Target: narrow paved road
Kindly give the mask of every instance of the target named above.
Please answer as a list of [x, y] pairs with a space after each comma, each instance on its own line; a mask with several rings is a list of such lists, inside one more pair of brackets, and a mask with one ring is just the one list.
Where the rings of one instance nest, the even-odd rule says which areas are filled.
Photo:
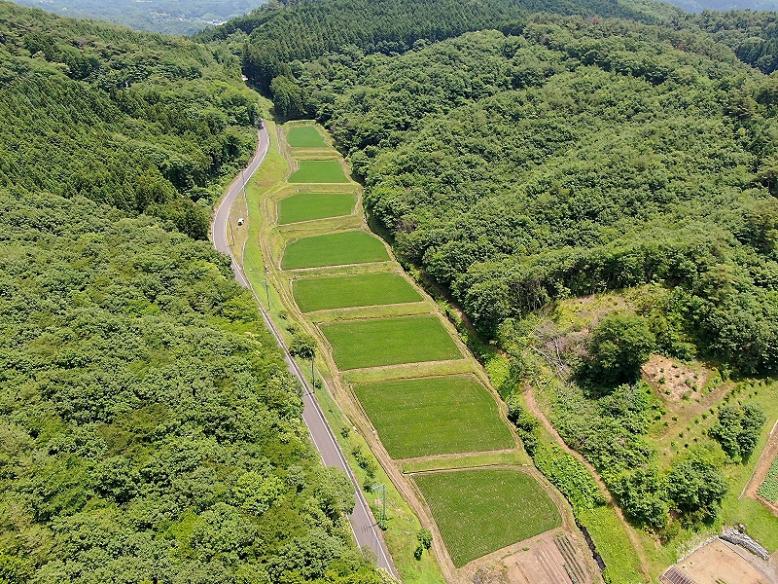
[[[381, 531], [376, 522], [362, 493], [357, 480], [347, 463], [313, 393], [312, 389], [289, 352], [278, 330], [265, 310], [257, 300], [264, 321], [284, 354], [288, 368], [303, 388], [303, 401], [304, 405], [303, 418], [313, 442], [325, 465], [340, 468], [348, 474], [354, 486], [356, 498], [356, 505], [349, 519], [356, 541], [361, 548], [370, 550], [376, 559], [378, 566], [386, 570], [395, 577], [399, 578], [384, 541]], [[259, 133], [259, 142], [256, 153], [249, 164], [228, 188], [227, 192], [217, 207], [211, 228], [211, 238], [216, 250], [230, 256], [232, 269], [238, 282], [256, 295], [242, 269], [232, 254], [227, 234], [231, 206], [243, 191], [244, 181], [248, 181], [264, 160], [269, 147], [269, 136], [264, 125]]]

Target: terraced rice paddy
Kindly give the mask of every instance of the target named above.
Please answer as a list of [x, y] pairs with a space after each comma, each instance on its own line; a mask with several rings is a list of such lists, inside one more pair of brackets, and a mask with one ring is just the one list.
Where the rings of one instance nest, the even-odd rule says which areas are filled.
[[313, 126], [292, 125], [288, 130], [287, 135], [287, 141], [292, 148], [322, 148], [326, 146], [326, 143], [320, 132]]
[[358, 398], [378, 432], [382, 442], [391, 456], [398, 459], [452, 453], [508, 449], [514, 446], [513, 438], [505, 424], [500, 420], [497, 405], [487, 390], [473, 376], [446, 376], [403, 380], [357, 385], [355, 391]]
[[405, 278], [395, 272], [377, 272], [371, 273], [326, 277], [306, 278], [295, 280], [293, 285], [294, 297], [301, 310], [305, 312], [352, 307], [396, 304], [418, 302], [422, 300], [421, 296]]
[[338, 322], [320, 326], [332, 347], [335, 362], [341, 370], [462, 358], [462, 355], [448, 332], [436, 316], [428, 316], [362, 320]]
[[[436, 527], [456, 567], [496, 550], [560, 525], [560, 514], [536, 479], [518, 470], [529, 458], [518, 446], [479, 364], [459, 344], [434, 302], [404, 277], [381, 239], [369, 232], [356, 193], [330, 191], [359, 188], [344, 173], [345, 166], [313, 125], [287, 125], [285, 153], [279, 151], [277, 160], [293, 173], [265, 193], [264, 218], [275, 218], [277, 228], [264, 241], [273, 261], [268, 262], [284, 307], [295, 316], [287, 322], [315, 333], [320, 349], [315, 366], [338, 399], [354, 399], [360, 433], [370, 444], [379, 439], [391, 459], [380, 461], [393, 479], [416, 483], [418, 489], [406, 489], [425, 501], [433, 515], [424, 517], [425, 526]], [[402, 539], [401, 555], [416, 546], [416, 527], [403, 523], [404, 536], [394, 532], [392, 537]], [[343, 183], [342, 187], [313, 186], [289, 196], [290, 184]], [[320, 149], [316, 154], [301, 149]]]
[[299, 161], [299, 168], [289, 178], [289, 183], [344, 183], [348, 182], [341, 164], [338, 159], [312, 160], [305, 159]]
[[282, 268], [287, 269], [297, 269], [356, 264], [389, 261], [389, 256], [385, 247], [381, 240], [362, 230], [349, 231], [332, 233], [304, 238], [293, 241], [287, 245], [282, 262]]
[[486, 554], [560, 526], [561, 518], [553, 503], [534, 478], [520, 471], [505, 469], [488, 469], [429, 473], [417, 475], [414, 479], [431, 510], [455, 566], [459, 567]]
[[356, 202], [356, 196], [351, 193], [300, 193], [282, 199], [278, 204], [278, 225], [284, 225], [294, 223], [349, 215], [353, 213]]

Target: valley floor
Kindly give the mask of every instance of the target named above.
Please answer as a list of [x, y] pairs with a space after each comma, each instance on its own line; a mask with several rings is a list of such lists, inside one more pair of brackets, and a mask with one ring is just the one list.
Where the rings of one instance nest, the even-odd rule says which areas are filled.
[[[505, 408], [485, 372], [432, 299], [416, 286], [393, 258], [391, 248], [369, 230], [361, 206], [361, 187], [348, 178], [348, 168], [321, 128], [307, 122], [277, 126], [269, 122], [271, 144], [266, 163], [248, 189], [246, 206], [237, 205], [232, 213], [248, 217], [248, 231], [234, 230], [233, 247], [261, 300], [265, 301], [291, 342], [305, 335], [315, 338], [318, 349], [315, 363], [307, 362], [320, 402], [364, 486], [379, 522], [385, 521], [386, 539], [404, 582], [469, 581], [475, 572], [501, 574], [534, 566], [528, 580], [536, 584], [565, 582], [560, 577], [599, 581], [599, 576], [566, 502], [534, 467], [506, 417]], [[432, 533], [432, 554], [417, 552], [417, 535], [422, 525]], [[517, 554], [529, 555], [535, 560], [516, 562]]]

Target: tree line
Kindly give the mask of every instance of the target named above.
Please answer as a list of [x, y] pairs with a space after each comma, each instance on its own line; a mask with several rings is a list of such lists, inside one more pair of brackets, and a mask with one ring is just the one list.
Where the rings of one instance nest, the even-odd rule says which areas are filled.
[[458, 36], [465, 32], [493, 28], [512, 30], [536, 11], [570, 15], [622, 17], [652, 22], [676, 11], [665, 5], [614, 3], [601, 0], [534, 0], [519, 2], [512, 0], [430, 0], [423, 2], [408, 0], [383, 0], [377, 3], [366, 0], [323, 0], [314, 2], [274, 3], [203, 34], [204, 39], [225, 38], [239, 30], [247, 35], [243, 57], [244, 70], [247, 76], [261, 88], [267, 90], [275, 76], [291, 74], [296, 60], [307, 61], [353, 45], [367, 53], [393, 54], [408, 51], [418, 39], [432, 42]]
[[0, 186], [43, 190], [69, 197], [80, 195], [120, 208], [131, 214], [147, 213], [161, 217], [195, 238], [206, 238], [211, 205], [223, 183], [251, 153], [256, 142], [257, 106], [249, 91], [240, 83], [238, 62], [200, 44], [83, 21], [68, 20], [4, 3], [0, 5], [0, 114], [6, 122], [0, 129], [0, 140], [6, 147], [0, 163]]

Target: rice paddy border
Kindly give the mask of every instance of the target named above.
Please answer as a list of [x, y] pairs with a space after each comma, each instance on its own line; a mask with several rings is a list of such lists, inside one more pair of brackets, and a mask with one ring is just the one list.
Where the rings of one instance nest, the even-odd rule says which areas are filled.
[[[326, 339], [317, 324], [308, 319], [296, 304], [291, 288], [292, 279], [310, 274], [325, 275], [397, 271], [421, 294], [421, 304], [428, 303], [430, 315], [436, 316], [463, 356], [453, 364], [458, 373], [474, 374], [495, 401], [501, 421], [508, 427], [516, 446], [516, 451], [523, 462], [517, 468], [532, 475], [560, 509], [564, 524], [571, 522], [572, 515], [559, 494], [532, 465], [513, 427], [507, 420], [507, 409], [483, 368], [463, 342], [452, 323], [448, 320], [434, 300], [398, 265], [392, 249], [382, 240], [390, 258], [386, 262], [381, 262], [283, 270], [280, 264], [290, 233], [298, 239], [328, 227], [331, 232], [351, 230], [354, 226], [338, 218], [306, 222], [302, 229], [285, 229], [277, 225], [274, 217], [272, 225], [267, 225], [268, 205], [274, 208], [281, 195], [310, 189], [323, 190], [356, 188], [358, 200], [356, 207], [360, 228], [372, 234], [367, 225], [364, 215], [361, 187], [350, 179], [349, 169], [345, 161], [341, 160], [348, 183], [288, 183], [285, 179], [265, 191], [259, 203], [263, 211], [262, 222], [270, 228], [268, 233], [261, 229], [260, 243], [263, 255], [270, 260], [270, 269], [265, 278], [273, 281], [275, 292], [294, 320], [315, 337], [322, 347]], [[445, 546], [429, 509], [410, 478], [403, 474], [399, 465], [388, 454], [376, 436], [375, 429], [354, 394], [351, 383], [356, 379], [369, 377], [376, 373], [376, 368], [339, 372], [329, 351], [325, 351], [317, 357], [317, 366], [337, 404], [368, 441], [374, 454], [398, 491], [422, 521], [437, 534], [433, 541], [433, 550], [448, 581], [455, 580], [457, 571]], [[396, 365], [377, 369], [384, 379], [425, 376], [429, 372], [447, 375], [451, 361]], [[286, 179], [294, 171], [296, 159], [321, 159], [324, 152], [320, 151], [291, 154], [291, 148], [285, 147], [285, 130], [278, 125], [276, 132], [277, 147], [287, 163]], [[339, 157], [334, 150], [331, 157]], [[459, 370], [464, 365], [465, 371]]]

